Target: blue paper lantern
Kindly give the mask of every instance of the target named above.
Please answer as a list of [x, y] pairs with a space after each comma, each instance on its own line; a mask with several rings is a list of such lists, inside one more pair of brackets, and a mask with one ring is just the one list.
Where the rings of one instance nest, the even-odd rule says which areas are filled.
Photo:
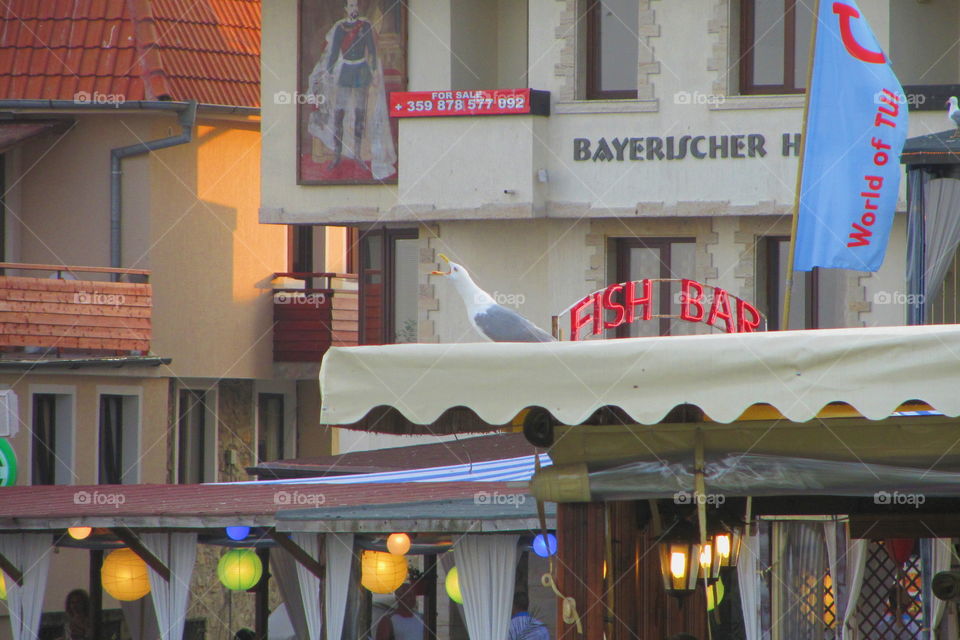
[[545, 539], [543, 534], [537, 534], [534, 539], [533, 544], [533, 549], [536, 554], [541, 557], [546, 558], [557, 553], [557, 539], [555, 535], [551, 533], [547, 533]]
[[226, 533], [229, 538], [236, 541], [244, 540], [250, 534], [250, 527], [246, 526], [231, 526], [226, 528]]

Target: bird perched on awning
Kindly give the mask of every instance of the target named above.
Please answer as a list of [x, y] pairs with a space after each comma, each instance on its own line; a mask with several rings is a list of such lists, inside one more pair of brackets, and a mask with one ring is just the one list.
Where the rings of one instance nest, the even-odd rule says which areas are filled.
[[497, 342], [549, 342], [556, 341], [553, 337], [516, 312], [496, 303], [493, 297], [475, 284], [465, 268], [461, 265], [451, 261], [443, 254], [438, 255], [449, 265], [449, 272], [432, 271], [431, 275], [445, 276], [453, 285], [465, 304], [470, 324], [487, 340]]
[[947, 103], [948, 109], [948, 116], [957, 128], [957, 129], [951, 137], [956, 138], [960, 137], [960, 106], [958, 106], [958, 97], [950, 97]]

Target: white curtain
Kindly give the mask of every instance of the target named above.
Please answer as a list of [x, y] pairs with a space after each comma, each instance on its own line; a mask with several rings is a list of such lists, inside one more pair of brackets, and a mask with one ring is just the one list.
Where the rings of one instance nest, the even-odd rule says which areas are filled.
[[11, 577], [6, 576], [7, 601], [13, 640], [34, 640], [38, 637], [41, 614], [49, 567], [52, 540], [50, 534], [0, 534], [0, 554], [4, 555], [23, 575], [23, 587], [18, 586]]
[[868, 542], [864, 539], [848, 539], [846, 525], [833, 520], [824, 522], [824, 535], [827, 547], [828, 565], [832, 579], [833, 590], [837, 616], [842, 621], [840, 639], [851, 639], [856, 637], [856, 608], [863, 581], [866, 562]]
[[121, 601], [120, 604], [124, 619], [132, 640], [156, 640], [160, 638], [160, 634], [154, 607], [152, 593], [136, 601]]
[[339, 534], [329, 533], [325, 535], [324, 548], [326, 557], [324, 599], [327, 624], [326, 629], [326, 640], [340, 640], [346, 611], [347, 598], [351, 584], [350, 579], [354, 556], [354, 534]]
[[270, 559], [273, 577], [275, 578], [289, 618], [297, 638], [305, 638], [309, 636], [300, 590], [300, 585], [297, 570], [297, 561], [286, 551], [278, 547], [278, 548], [271, 550]]
[[464, 603], [463, 607], [468, 634], [471, 640], [502, 640], [507, 637], [511, 615], [516, 571], [518, 535], [475, 535], [467, 534], [455, 545], [454, 554]]
[[[306, 624], [308, 640], [319, 640], [321, 632], [320, 589], [320, 579], [304, 566], [298, 562], [295, 566], [300, 587], [300, 595]], [[291, 539], [313, 559], [319, 560], [319, 541], [318, 534], [301, 532], [292, 533]]]
[[152, 597], [161, 640], [182, 640], [189, 598], [190, 584], [195, 562], [197, 546], [197, 533], [155, 533], [141, 535], [143, 543], [170, 571], [169, 580], [165, 580], [150, 567], [148, 571]]
[[754, 525], [753, 535], [743, 537], [737, 568], [737, 574], [743, 617], [745, 640], [761, 640], [762, 636], [761, 623], [760, 597], [763, 587], [763, 583], [759, 570], [758, 554], [759, 550], [759, 536]]
[[[931, 577], [940, 572], [949, 570], [951, 565], [953, 554], [952, 541], [948, 538], [940, 538], [931, 540], [933, 545], [932, 554], [932, 570], [928, 573]], [[932, 623], [930, 626], [930, 640], [937, 640], [937, 629], [939, 626], [945, 610], [945, 602], [933, 596], [932, 601]]]
[[960, 240], [960, 180], [952, 178], [930, 179], [924, 187], [924, 200], [925, 234], [926, 238], [924, 283], [925, 289], [924, 304], [928, 307], [934, 303]]

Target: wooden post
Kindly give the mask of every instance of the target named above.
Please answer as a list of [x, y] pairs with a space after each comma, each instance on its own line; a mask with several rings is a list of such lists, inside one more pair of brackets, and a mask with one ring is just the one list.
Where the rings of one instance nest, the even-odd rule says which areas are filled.
[[103, 598], [100, 572], [102, 567], [104, 554], [103, 550], [91, 550], [89, 553], [89, 579], [88, 577], [92, 623], [92, 638], [101, 638], [103, 625]]
[[575, 625], [566, 624], [563, 619], [562, 607], [558, 605], [557, 624], [557, 640], [590, 640], [603, 637], [605, 629], [604, 614], [606, 610], [602, 574], [604, 555], [604, 508], [602, 502], [585, 503], [561, 503], [557, 505], [557, 527], [558, 549], [556, 560], [558, 589], [564, 596], [573, 598], [576, 602], [576, 608], [583, 624], [583, 635], [578, 635]]
[[781, 331], [789, 329], [789, 321], [791, 306], [795, 254], [804, 161], [808, 130], [808, 117], [818, 24], [820, 0], [814, 0], [813, 15], [808, 56], [806, 88], [801, 133], [799, 159], [795, 190], [795, 195], [787, 265], [783, 309], [780, 326]]
[[269, 569], [269, 548], [264, 547], [262, 548], [257, 548], [256, 553], [261, 561], [264, 570], [261, 579], [255, 587], [255, 632], [257, 640], [268, 640], [269, 594], [269, 580], [271, 576]]

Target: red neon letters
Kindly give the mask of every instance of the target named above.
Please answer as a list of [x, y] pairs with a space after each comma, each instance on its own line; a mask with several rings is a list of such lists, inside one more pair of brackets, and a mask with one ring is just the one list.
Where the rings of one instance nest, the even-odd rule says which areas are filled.
[[[653, 317], [653, 281], [647, 279], [614, 284], [586, 296], [575, 304], [570, 311], [570, 340], [578, 341], [589, 324], [591, 334], [598, 335], [605, 329], [611, 329], [640, 320], [647, 321]], [[679, 308], [679, 319], [691, 322], [703, 322], [729, 333], [755, 331], [762, 323], [762, 315], [755, 307], [719, 287], [712, 287], [684, 278], [680, 281]], [[712, 296], [705, 295], [705, 289], [712, 289]]]

